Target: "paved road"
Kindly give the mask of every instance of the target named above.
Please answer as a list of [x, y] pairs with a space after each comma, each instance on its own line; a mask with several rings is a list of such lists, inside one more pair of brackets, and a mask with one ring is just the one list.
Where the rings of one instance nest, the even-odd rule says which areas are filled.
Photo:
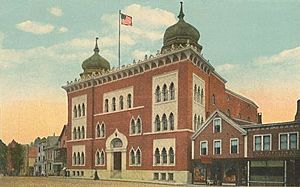
[[57, 177], [0, 177], [0, 187], [101, 187], [154, 187], [163, 187], [172, 186], [170, 185], [163, 185], [147, 183], [137, 183], [114, 181], [96, 181], [92, 180], [76, 179], [69, 179]]

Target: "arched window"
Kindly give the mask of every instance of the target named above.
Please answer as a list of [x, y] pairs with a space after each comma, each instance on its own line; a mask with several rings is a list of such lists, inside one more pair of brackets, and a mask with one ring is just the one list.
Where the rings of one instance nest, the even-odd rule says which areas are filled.
[[201, 99], [200, 100], [201, 104], [203, 104], [204, 96], [204, 92], [202, 87], [201, 92]]
[[165, 148], [163, 148], [162, 151], [161, 156], [162, 154], [162, 162], [163, 164], [167, 164], [167, 152]]
[[200, 102], [200, 93], [201, 95], [200, 87], [198, 85], [197, 94], [197, 102]]
[[105, 112], [108, 112], [109, 110], [109, 103], [108, 99], [105, 99]]
[[168, 99], [168, 93], [166, 84], [164, 84], [162, 90], [163, 97], [163, 101], [167, 101]]
[[112, 110], [115, 111], [116, 111], [116, 100], [114, 96], [112, 99]]
[[194, 118], [194, 131], [198, 130], [197, 129], [197, 115], [195, 113]]
[[169, 162], [170, 164], [174, 164], [174, 151], [172, 147], [170, 147], [169, 152]]
[[199, 115], [198, 114], [197, 123], [197, 129], [199, 129], [201, 124], [201, 119]]
[[139, 165], [141, 164], [141, 152], [139, 148], [136, 152], [136, 164]]
[[138, 117], [136, 124], [136, 132], [137, 134], [141, 133], [141, 119]]
[[131, 165], [133, 165], [135, 164], [135, 154], [133, 148], [130, 153], [130, 159], [131, 163], [130, 161]]
[[73, 156], [73, 164], [76, 165], [77, 163], [76, 153], [74, 151]]
[[77, 164], [80, 165], [81, 163], [80, 153], [78, 151], [77, 156]]
[[100, 127], [100, 137], [105, 137], [105, 125], [103, 122]]
[[98, 150], [96, 154], [96, 160], [97, 158], [96, 164], [99, 165], [100, 163], [100, 154]]
[[124, 107], [123, 96], [120, 96], [119, 99], [120, 110], [123, 110]]
[[160, 88], [161, 87], [157, 86], [155, 92], [155, 94], [156, 102], [160, 102], [161, 101]]
[[160, 162], [160, 152], [158, 148], [156, 148], [155, 153], [154, 157], [155, 155], [155, 164], [159, 164]]
[[81, 117], [81, 107], [82, 106], [78, 105], [78, 117]]
[[77, 139], [77, 132], [75, 126], [73, 129], [73, 139]]
[[131, 130], [131, 134], [135, 134], [136, 133], [135, 129], [136, 131], [135, 127], [135, 123], [134, 119], [131, 119], [130, 126]]
[[212, 104], [216, 104], [216, 99], [214, 93], [212, 96]]
[[174, 117], [173, 113], [170, 113], [169, 118], [169, 120], [170, 130], [174, 130]]
[[227, 111], [227, 115], [230, 117], [231, 117], [231, 113], [229, 108]]
[[104, 165], [105, 158], [104, 155], [104, 151], [101, 151], [100, 158], [100, 165]]
[[201, 117], [201, 126], [204, 122], [204, 119], [205, 118]]
[[98, 123], [96, 128], [97, 136], [97, 137], [101, 137], [100, 132], [101, 132], [100, 127], [100, 125]]
[[82, 107], [82, 116], [85, 116], [85, 106], [83, 102]]
[[81, 154], [81, 165], [84, 165], [85, 160], [83, 151]]
[[197, 85], [195, 83], [194, 88], [194, 101], [197, 101]]
[[175, 98], [175, 90], [173, 81], [170, 85], [170, 89], [169, 87], [170, 93], [170, 100], [174, 100]]
[[85, 136], [85, 129], [83, 125], [81, 129], [81, 134], [82, 134], [81, 136], [84, 140]]
[[132, 98], [131, 94], [128, 94], [127, 99], [127, 104], [128, 108], [131, 108], [132, 106]]
[[81, 139], [81, 131], [79, 126], [77, 129], [77, 138], [80, 139]]
[[155, 122], [155, 129], [156, 131], [160, 131], [161, 130], [160, 123], [160, 119], [158, 115], [156, 115]]
[[163, 114], [162, 118], [162, 122], [163, 130], [167, 130], [168, 129], [167, 118], [165, 114]]
[[76, 118], [77, 116], [77, 109], [76, 104], [73, 109], [73, 117]]

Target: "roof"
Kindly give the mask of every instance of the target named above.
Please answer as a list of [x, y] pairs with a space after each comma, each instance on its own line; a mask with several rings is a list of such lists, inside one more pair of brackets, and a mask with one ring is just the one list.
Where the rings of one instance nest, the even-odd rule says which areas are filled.
[[249, 104], [253, 105], [254, 107], [258, 108], [258, 105], [256, 103], [249, 99], [244, 96], [243, 96], [232, 91], [228, 89], [225, 89], [225, 93], [226, 92], [244, 101], [248, 103]]
[[62, 130], [58, 139], [58, 141], [61, 141], [61, 139], [67, 129], [67, 127], [68, 126], [64, 125]]
[[231, 125], [239, 131], [244, 135], [247, 134], [247, 131], [244, 129], [231, 118], [229, 117], [225, 114], [219, 110], [217, 109], [216, 111], [211, 114], [203, 125], [196, 131], [192, 137], [193, 140], [208, 126], [216, 116], [218, 116], [220, 117], [229, 124]]
[[288, 125], [299, 125], [300, 128], [300, 121], [289, 121], [287, 122], [281, 122], [273, 123], [259, 124], [255, 123], [251, 124], [246, 124], [242, 125], [241, 124], [242, 128], [246, 129], [257, 128], [272, 127], [276, 127]]
[[51, 147], [56, 146], [58, 142], [59, 136], [48, 136], [47, 139], [47, 147]]

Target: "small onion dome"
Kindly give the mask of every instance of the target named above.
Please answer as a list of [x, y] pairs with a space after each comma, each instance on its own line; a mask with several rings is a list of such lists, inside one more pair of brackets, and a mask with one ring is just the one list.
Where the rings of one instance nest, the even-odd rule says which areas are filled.
[[181, 2], [180, 12], [178, 16], [179, 21], [175, 24], [167, 28], [164, 34], [162, 50], [169, 49], [174, 45], [176, 47], [181, 44], [183, 45], [186, 44], [190, 44], [198, 47], [198, 48], [201, 52], [202, 47], [198, 43], [199, 37], [200, 39], [200, 34], [198, 30], [195, 27], [188, 23], [183, 19], [185, 15], [184, 16], [183, 9], [183, 5], [181, 1], [180, 4]]
[[94, 72], [99, 72], [103, 70], [105, 70], [105, 71], [110, 69], [110, 65], [108, 61], [106, 59], [99, 55], [99, 50], [97, 42], [98, 38], [97, 36], [93, 55], [87, 59], [83, 61], [82, 66], [83, 70], [84, 70], [83, 74], [92, 74]]

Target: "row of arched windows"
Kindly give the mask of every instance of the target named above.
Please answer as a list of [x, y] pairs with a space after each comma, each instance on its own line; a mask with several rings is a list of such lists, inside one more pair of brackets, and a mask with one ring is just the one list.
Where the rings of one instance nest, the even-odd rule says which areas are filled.
[[119, 96], [119, 101], [118, 99], [119, 104], [117, 108], [117, 101], [116, 97], [113, 97], [111, 101], [111, 110], [109, 107], [109, 100], [107, 99], [105, 99], [104, 110], [106, 112], [110, 112], [108, 111], [114, 112], [112, 111], [122, 110], [126, 108], [132, 108], [132, 95], [130, 94], [127, 95], [126, 106], [124, 102], [124, 98], [121, 94], [121, 96]]
[[105, 137], [105, 124], [104, 123], [100, 124], [98, 123], [96, 127], [96, 137], [101, 138]]
[[76, 105], [78, 106], [74, 105], [73, 110], [73, 117], [75, 118], [83, 116], [87, 115], [86, 114], [86, 110], [85, 105], [83, 102], [80, 106], [80, 104]]
[[104, 165], [105, 163], [105, 154], [103, 150], [101, 152], [98, 150], [97, 150], [95, 158], [96, 158], [96, 163], [95, 161], [96, 165]]
[[138, 117], [137, 120], [134, 120], [134, 118], [131, 119], [130, 126], [130, 134], [139, 134], [141, 133], [142, 125], [142, 121], [140, 117]]
[[155, 164], [174, 164], [175, 162], [175, 155], [174, 150], [171, 146], [167, 152], [167, 150], [164, 146], [161, 151], [157, 148], [155, 149], [154, 158], [155, 158], [154, 161]]
[[159, 115], [156, 115], [155, 120], [155, 131], [161, 131], [174, 130], [174, 116], [172, 112], [169, 115], [168, 120], [166, 114], [163, 114], [161, 120], [160, 119]]
[[195, 131], [200, 128], [200, 127], [204, 122], [204, 118], [202, 116], [198, 115], [198, 117], [195, 113], [194, 117], [194, 121], [193, 119], [194, 123], [194, 131]]
[[202, 89], [199, 85], [198, 87], [195, 83], [194, 88], [194, 101], [198, 103], [203, 104], [204, 98], [204, 92], [203, 87]]
[[172, 81], [168, 88], [166, 84], [163, 85], [162, 90], [158, 84], [155, 91], [155, 101], [158, 102], [171, 100], [175, 100], [175, 87], [173, 82]]
[[141, 150], [139, 148], [136, 150], [135, 150], [132, 148], [130, 152], [130, 165], [141, 165]]
[[73, 138], [74, 140], [79, 139], [84, 139], [85, 137], [85, 130], [84, 126], [80, 127], [76, 127], [78, 128], [74, 127], [73, 130]]
[[73, 156], [73, 165], [84, 165], [85, 163], [85, 157], [84, 152], [79, 153], [81, 152], [79, 152], [75, 153], [74, 151]]

